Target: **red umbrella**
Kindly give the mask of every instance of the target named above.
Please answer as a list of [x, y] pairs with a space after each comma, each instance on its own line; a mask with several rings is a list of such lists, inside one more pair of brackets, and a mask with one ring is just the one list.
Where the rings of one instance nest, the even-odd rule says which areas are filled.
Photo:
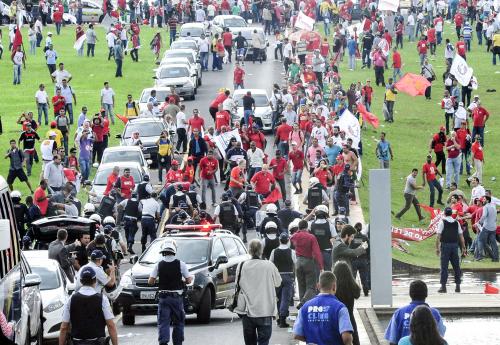
[[307, 42], [307, 50], [310, 50], [319, 49], [321, 42], [321, 36], [319, 33], [312, 31], [304, 30], [300, 30], [290, 34], [288, 37], [291, 41], [295, 41], [295, 42], [299, 41], [303, 39]]
[[398, 91], [406, 93], [412, 96], [424, 95], [427, 87], [431, 86], [431, 83], [424, 77], [420, 75], [410, 73], [406, 73], [397, 83], [396, 81], [395, 87]]

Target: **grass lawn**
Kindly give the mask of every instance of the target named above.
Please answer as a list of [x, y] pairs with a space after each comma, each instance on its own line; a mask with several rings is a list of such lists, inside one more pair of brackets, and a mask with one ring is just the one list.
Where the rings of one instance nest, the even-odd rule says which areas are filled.
[[[123, 67], [123, 78], [115, 78], [116, 65], [113, 59], [107, 61], [108, 51], [105, 37], [106, 33], [105, 29], [101, 27], [95, 28], [98, 39], [96, 46], [94, 58], [78, 57], [73, 45], [75, 40], [75, 26], [69, 26], [63, 27], [60, 36], [55, 35], [55, 27], [51, 25], [44, 29], [44, 39], [48, 31], [53, 32], [53, 44], [58, 56], [57, 62], [63, 62], [66, 69], [72, 74], [73, 78], [70, 84], [76, 94], [77, 106], [73, 105], [75, 124], [70, 131], [74, 133], [76, 122], [83, 105], [87, 106], [89, 117], [98, 112], [100, 108], [100, 91], [103, 87], [103, 82], [108, 81], [115, 92], [115, 112], [123, 114], [129, 92], [137, 100], [144, 88], [152, 86], [155, 65], [153, 54], [149, 48], [149, 43], [157, 30], [146, 26], [141, 27], [141, 39], [142, 47], [139, 51], [139, 62], [133, 62], [129, 55], [125, 56]], [[18, 139], [22, 127], [16, 123], [17, 119], [22, 112], [33, 111], [36, 120], [38, 116], [34, 96], [40, 83], [44, 83], [50, 99], [54, 94], [54, 85], [51, 80], [42, 48], [37, 48], [36, 55], [29, 55], [29, 43], [27, 37], [27, 29], [23, 28], [24, 45], [27, 53], [26, 70], [22, 71], [21, 85], [13, 85], [12, 61], [8, 50], [7, 31], [4, 26], [4, 34], [3, 45], [5, 49], [0, 65], [0, 70], [3, 99], [0, 111], [3, 127], [3, 133], [0, 137], [0, 146], [4, 152], [9, 148], [9, 139]], [[123, 123], [117, 118], [116, 123], [111, 129], [110, 145], [116, 145], [118, 141], [115, 136], [123, 131]], [[35, 163], [30, 181], [34, 189], [38, 185], [41, 165]], [[26, 185], [16, 181], [14, 187], [22, 192], [23, 196], [28, 195], [29, 191]], [[7, 159], [0, 167], [0, 174], [7, 178], [9, 165]], [[162, 35], [163, 51], [168, 44], [168, 33], [163, 28]], [[48, 130], [48, 126], [43, 126], [38, 130], [39, 136], [44, 137]], [[49, 121], [54, 119], [52, 106], [49, 110]], [[85, 202], [85, 198], [80, 199]]]

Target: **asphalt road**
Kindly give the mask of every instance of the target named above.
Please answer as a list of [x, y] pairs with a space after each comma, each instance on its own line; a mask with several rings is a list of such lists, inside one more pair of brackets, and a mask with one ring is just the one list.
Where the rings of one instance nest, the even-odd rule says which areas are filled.
[[[212, 311], [212, 319], [210, 324], [206, 325], [198, 324], [194, 315], [187, 317], [185, 332], [185, 344], [203, 344], [234, 345], [243, 343], [241, 321], [236, 315], [225, 310]], [[225, 64], [222, 72], [203, 72], [203, 84], [198, 90], [195, 101], [185, 101], [187, 117], [191, 115], [192, 109], [197, 108], [204, 119], [207, 126], [213, 125], [213, 120], [208, 112], [209, 104], [215, 97], [219, 89], [225, 87], [233, 89], [233, 65]], [[274, 50], [270, 47], [268, 51], [268, 61], [261, 63], [246, 62], [244, 68], [246, 72], [245, 87], [250, 88], [262, 88], [270, 92], [274, 83], [283, 83], [283, 68], [281, 62], [274, 61]], [[135, 326], [123, 326], [120, 319], [118, 325], [119, 343], [125, 345], [149, 345], [157, 343], [157, 316], [137, 316]], [[288, 344], [292, 343], [290, 330], [274, 327], [270, 344]], [[268, 144], [266, 151], [270, 156], [274, 150], [272, 137], [268, 135]], [[138, 253], [140, 250], [140, 230], [138, 231], [134, 248]], [[158, 180], [157, 170], [151, 170], [151, 177], [152, 183], [156, 184]], [[222, 184], [216, 187], [218, 201], [223, 190]], [[131, 265], [127, 264], [122, 266], [121, 271], [125, 272]], [[250, 239], [255, 237], [255, 232], [248, 234]], [[208, 213], [212, 211], [209, 203]]]

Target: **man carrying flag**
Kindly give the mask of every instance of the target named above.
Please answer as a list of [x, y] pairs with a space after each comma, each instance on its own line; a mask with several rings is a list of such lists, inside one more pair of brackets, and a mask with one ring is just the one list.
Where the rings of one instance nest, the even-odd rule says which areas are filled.
[[14, 75], [13, 84], [15, 85], [21, 83], [21, 65], [26, 69], [25, 60], [25, 55], [23, 47], [23, 41], [21, 32], [19, 26], [17, 26], [13, 42], [12, 49], [11, 61], [13, 62], [13, 67]]

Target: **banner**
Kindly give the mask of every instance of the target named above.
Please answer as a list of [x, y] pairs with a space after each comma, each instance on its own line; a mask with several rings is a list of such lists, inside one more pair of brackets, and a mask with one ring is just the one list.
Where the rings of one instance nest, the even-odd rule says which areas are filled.
[[404, 240], [413, 241], [422, 241], [434, 235], [435, 231], [429, 230], [424, 230], [420, 228], [406, 228], [392, 227], [391, 232], [392, 238], [400, 239]]
[[420, 75], [415, 74], [411, 73], [406, 73], [399, 81], [395, 83], [395, 88], [399, 91], [403, 92], [410, 95], [414, 97], [420, 95], [424, 95], [426, 88], [430, 86], [431, 84], [427, 79]]
[[378, 10], [381, 11], [388, 11], [397, 12], [399, 5], [400, 1], [398, 0], [379, 0], [378, 5]]
[[315, 20], [309, 17], [302, 12], [300, 11], [297, 16], [294, 27], [310, 31], [313, 31]]
[[353, 141], [353, 147], [357, 148], [359, 144], [361, 135], [360, 129], [360, 125], [358, 120], [347, 108], [339, 118], [339, 119], [336, 123], [337, 126], [346, 133], [346, 138], [351, 138]]
[[374, 127], [374, 128], [378, 128], [379, 126], [379, 120], [377, 116], [367, 110], [365, 106], [361, 103], [357, 103], [356, 106], [364, 121], [368, 123]]
[[213, 141], [214, 141], [222, 156], [225, 157], [226, 149], [228, 146], [231, 139], [231, 138], [235, 137], [237, 141], [241, 142], [241, 138], [238, 129], [234, 129], [234, 130], [228, 132], [222, 133], [219, 135], [213, 137]]
[[85, 34], [81, 36], [75, 41], [74, 45], [74, 49], [76, 50], [80, 50], [81, 49], [83, 45], [85, 40], [86, 40], [86, 36]]
[[463, 86], [467, 86], [471, 79], [473, 74], [473, 70], [461, 56], [457, 54], [455, 54], [452, 65], [450, 69], [450, 73], [454, 75], [458, 82]]

